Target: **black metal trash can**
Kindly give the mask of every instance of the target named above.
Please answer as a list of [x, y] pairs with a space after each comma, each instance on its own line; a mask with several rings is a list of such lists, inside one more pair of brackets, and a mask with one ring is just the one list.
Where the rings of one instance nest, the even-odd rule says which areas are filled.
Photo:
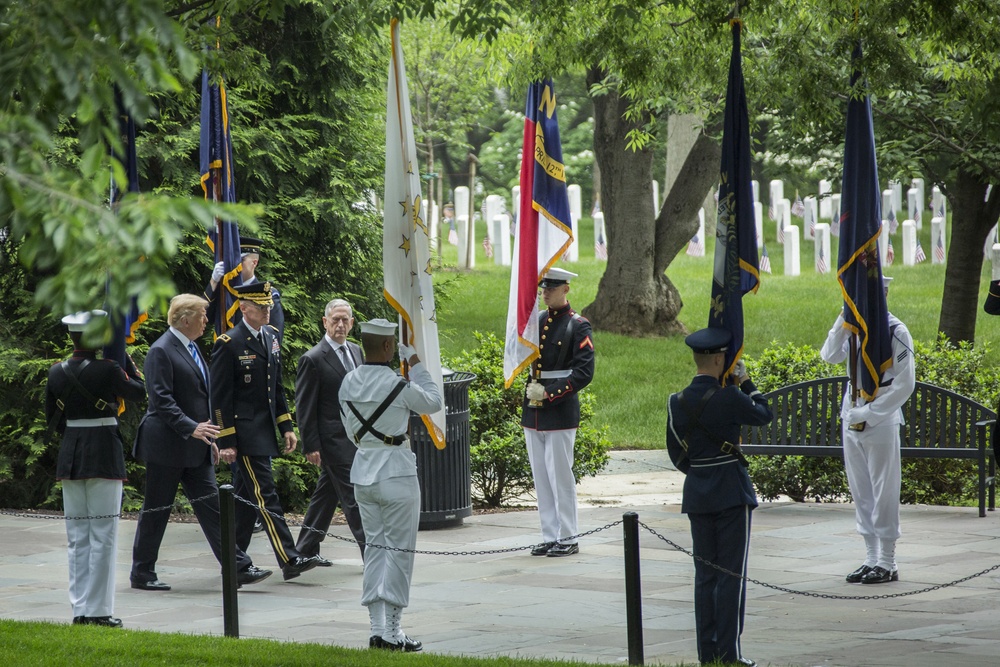
[[437, 450], [419, 414], [411, 414], [410, 427], [411, 447], [415, 454], [418, 478], [421, 491], [421, 507], [419, 529], [432, 529], [461, 525], [464, 518], [472, 515], [471, 489], [469, 384], [477, 377], [471, 372], [447, 372], [442, 381], [446, 411], [446, 447], [442, 450]]

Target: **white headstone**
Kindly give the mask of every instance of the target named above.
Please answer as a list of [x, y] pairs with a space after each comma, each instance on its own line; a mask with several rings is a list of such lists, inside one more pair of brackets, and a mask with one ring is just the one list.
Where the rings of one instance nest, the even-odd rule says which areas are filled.
[[883, 268], [887, 266], [887, 255], [890, 238], [890, 223], [887, 219], [883, 219], [881, 223], [881, 232], [878, 238], [878, 245], [881, 265]]
[[512, 212], [515, 221], [520, 212], [520, 186], [516, 185], [511, 188], [512, 204]]
[[658, 181], [654, 179], [652, 182], [652, 190], [653, 204], [654, 218], [658, 215], [661, 207], [661, 204], [659, 196], [659, 190]]
[[933, 217], [931, 220], [931, 264], [945, 264], [947, 253], [946, 229], [945, 218]]
[[[595, 256], [597, 260], [607, 261], [607, 246], [608, 242], [605, 227], [604, 215], [603, 212], [598, 211], [593, 214], [595, 249]], [[603, 252], [600, 247], [602, 241], [605, 248]]]
[[799, 234], [799, 227], [790, 225], [784, 229], [784, 274], [787, 276], [796, 276], [800, 275]]
[[760, 202], [760, 189], [758, 180], [752, 180], [751, 183], [752, 184], [753, 198], [754, 202]]
[[938, 217], [946, 218], [947, 214], [947, 201], [938, 186], [934, 186], [932, 189], [932, 215]]
[[918, 190], [918, 199], [921, 210], [926, 206], [927, 198], [926, 200], [925, 182], [923, 178], [918, 177], [911, 180], [911, 187], [912, 187]]
[[763, 248], [763, 236], [764, 232], [763, 227], [763, 206], [761, 202], [755, 200], [754, 205], [756, 238], [756, 244], [758, 249]]
[[[467, 214], [456, 215], [456, 230], [458, 241], [458, 247], [457, 266], [460, 270], [474, 267], [474, 253], [471, 267], [467, 253], [469, 226]], [[458, 199], [457, 187], [456, 189], [456, 199]]]
[[781, 200], [779, 223], [780, 227], [779, 232], [779, 243], [784, 243], [784, 235], [783, 230], [791, 226], [791, 205], [789, 200], [786, 198]]
[[486, 233], [489, 237], [494, 253], [494, 262], [500, 264], [499, 254], [497, 251], [497, 240], [494, 221], [496, 216], [502, 212], [504, 207], [503, 197], [495, 194], [491, 194], [486, 197], [484, 201], [484, 209], [485, 207], [484, 220], [486, 229]]
[[889, 183], [889, 189], [891, 189], [893, 193], [893, 197], [892, 201], [893, 209], [896, 213], [898, 219], [902, 217], [902, 185], [900, 181], [890, 180]]
[[903, 257], [903, 266], [911, 266], [915, 264], [916, 247], [917, 243], [917, 230], [915, 221], [908, 219], [902, 223]]
[[820, 274], [828, 273], [831, 269], [830, 240], [830, 225], [827, 223], [817, 223], [815, 226], [815, 231], [814, 235], [815, 241], [814, 255], [815, 267], [816, 272]]
[[784, 199], [783, 181], [779, 180], [772, 180], [770, 183], [770, 195], [769, 204], [775, 215], [778, 220], [782, 219], [778, 215], [778, 205], [781, 200]]
[[691, 256], [700, 257], [704, 257], [707, 243], [705, 235], [705, 209], [700, 207], [698, 214], [698, 229], [696, 233], [700, 243], [696, 246], [689, 242], [688, 247], [687, 254]]
[[494, 255], [494, 261], [496, 265], [510, 266], [511, 262], [511, 249], [510, 218], [507, 214], [503, 213], [496, 215], [493, 219], [492, 231], [491, 235]]
[[822, 219], [831, 219], [831, 206], [829, 194], [831, 191], [831, 183], [825, 179], [819, 181], [818, 189], [819, 201], [819, 217]]
[[882, 218], [888, 220], [889, 218], [890, 210], [893, 210], [898, 219], [900, 212], [892, 209], [893, 201], [892, 189], [885, 189], [882, 192], [881, 208], [882, 206]]
[[923, 208], [919, 194], [918, 188], [910, 188], [907, 192], [907, 212], [908, 218], [915, 221], [917, 230], [922, 229], [922, 218]]
[[803, 199], [804, 212], [803, 215], [803, 230], [804, 238], [812, 241], [815, 237], [815, 228], [818, 221], [817, 218], [818, 209], [816, 197], [808, 196]]
[[456, 222], [457, 226], [457, 217], [462, 215], [469, 216], [469, 206], [470, 198], [469, 188], [466, 186], [457, 186], [454, 191], [454, 199]]

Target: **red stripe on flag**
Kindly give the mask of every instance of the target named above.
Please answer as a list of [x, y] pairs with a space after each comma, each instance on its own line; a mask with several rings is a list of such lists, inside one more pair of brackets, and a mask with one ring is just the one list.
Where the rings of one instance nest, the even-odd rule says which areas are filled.
[[534, 149], [536, 129], [535, 124], [530, 118], [526, 118], [524, 127], [523, 154], [520, 178], [521, 195], [518, 223], [520, 240], [518, 251], [517, 334], [522, 335], [535, 313], [537, 298], [539, 268], [538, 263], [538, 234], [539, 215], [533, 206], [533, 192], [535, 161], [532, 157]]

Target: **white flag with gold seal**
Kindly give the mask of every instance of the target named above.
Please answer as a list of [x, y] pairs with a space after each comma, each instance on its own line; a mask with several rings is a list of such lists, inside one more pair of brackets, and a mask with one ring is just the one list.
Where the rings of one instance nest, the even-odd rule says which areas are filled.
[[[441, 391], [442, 377], [427, 223], [421, 217], [421, 188], [407, 84], [398, 31], [398, 20], [393, 19], [390, 27], [392, 49], [388, 80], [387, 105], [383, 251], [384, 295], [398, 313], [402, 323], [400, 340], [413, 348]], [[445, 443], [445, 410], [429, 415], [420, 415], [436, 447], [443, 450]]]

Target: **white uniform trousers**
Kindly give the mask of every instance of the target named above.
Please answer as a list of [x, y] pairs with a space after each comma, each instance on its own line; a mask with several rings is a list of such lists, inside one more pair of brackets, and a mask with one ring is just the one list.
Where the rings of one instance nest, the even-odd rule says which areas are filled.
[[533, 476], [540, 519], [543, 542], [554, 542], [577, 534], [577, 508], [576, 481], [572, 470], [576, 429], [541, 431], [524, 428], [528, 454]]
[[415, 475], [383, 479], [370, 485], [355, 485], [355, 496], [359, 507], [367, 545], [364, 555], [364, 569], [361, 605], [367, 606], [378, 599], [400, 607], [408, 606], [409, 597], [415, 554], [378, 548], [379, 545], [411, 550], [415, 549], [420, 510], [420, 492], [418, 479]]
[[900, 535], [899, 506], [900, 502], [901, 472], [899, 423], [885, 423], [877, 426], [867, 426], [864, 431], [853, 431], [844, 427], [844, 462], [850, 489], [856, 509], [857, 532], [863, 536], [874, 536], [880, 539], [896, 540]]
[[[118, 517], [90, 520], [86, 519], [66, 520], [68, 542], [69, 596], [74, 616], [101, 617], [113, 615], [115, 583], [116, 545]], [[77, 517], [116, 515], [120, 512], [123, 486], [121, 480], [93, 479], [79, 480], [63, 480], [62, 485], [65, 517]]]

